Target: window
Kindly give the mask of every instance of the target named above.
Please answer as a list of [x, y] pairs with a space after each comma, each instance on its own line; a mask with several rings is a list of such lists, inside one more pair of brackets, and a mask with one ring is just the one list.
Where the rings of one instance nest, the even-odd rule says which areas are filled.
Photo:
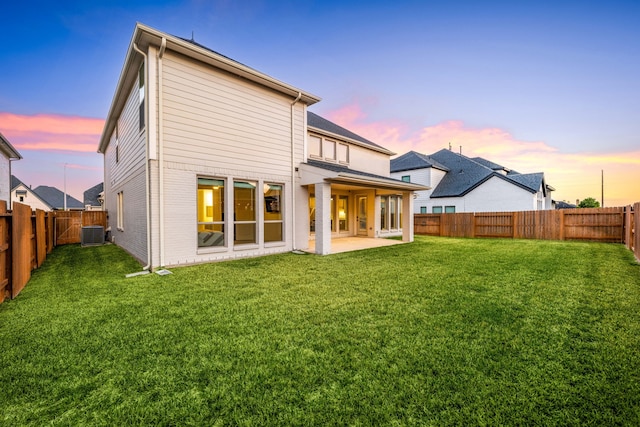
[[144, 129], [145, 125], [145, 66], [144, 61], [139, 70], [138, 76], [139, 94], [139, 130]]
[[432, 209], [432, 213], [437, 213], [439, 214], [443, 212], [442, 207], [443, 206], [433, 206]]
[[120, 162], [119, 161], [119, 134], [118, 125], [116, 122], [115, 135], [115, 153], [116, 163]]
[[402, 197], [394, 195], [392, 196], [381, 196], [380, 213], [380, 229], [385, 231], [390, 230], [398, 230], [402, 229]]
[[283, 192], [282, 185], [265, 183], [264, 188], [264, 242], [279, 242], [284, 240], [283, 235], [283, 228], [282, 201]]
[[340, 195], [338, 199], [338, 225], [339, 231], [349, 231], [349, 223], [348, 218], [349, 220], [348, 209], [348, 196]]
[[19, 196], [19, 201], [22, 202], [24, 201], [24, 196]]
[[123, 192], [118, 192], [117, 195], [117, 208], [116, 206], [117, 213], [116, 218], [117, 216], [117, 229], [122, 231], [123, 230], [124, 220], [123, 210], [124, 206], [123, 196]]
[[427, 207], [425, 206], [421, 206], [420, 209], [420, 213], [422, 214], [426, 214], [427, 212]]
[[198, 247], [206, 247], [225, 246], [225, 225], [224, 221], [225, 203], [225, 181], [221, 179], [198, 178], [197, 201], [197, 217]]
[[246, 244], [257, 243], [256, 236], [256, 183], [248, 181], [234, 181], [234, 244]]
[[322, 155], [322, 139], [319, 137], [310, 135], [308, 138], [309, 156], [314, 157], [321, 157]]
[[341, 163], [349, 163], [349, 146], [346, 144], [339, 143], [338, 146], [337, 157], [338, 155], [338, 161]]
[[336, 158], [336, 142], [328, 140], [324, 140], [323, 149], [324, 158], [328, 160], [335, 160]]
[[397, 229], [398, 227], [397, 204], [397, 197], [393, 196], [389, 196], [389, 206], [390, 220], [389, 224], [391, 229]]
[[310, 194], [309, 197], [309, 213], [310, 233], [315, 233], [315, 194]]
[[456, 209], [455, 211], [455, 206], [445, 206], [445, 213], [455, 213]]
[[401, 179], [404, 182], [410, 182], [410, 175], [404, 175], [406, 176], [402, 176]]
[[380, 229], [383, 230], [388, 230], [388, 213], [387, 204], [388, 200], [387, 196], [381, 196], [380, 213]]

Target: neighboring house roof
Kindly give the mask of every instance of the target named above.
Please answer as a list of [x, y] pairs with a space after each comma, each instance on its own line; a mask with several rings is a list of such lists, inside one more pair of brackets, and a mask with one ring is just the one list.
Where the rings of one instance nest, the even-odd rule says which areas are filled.
[[4, 153], [7, 158], [12, 159], [18, 160], [24, 158], [20, 154], [0, 132], [0, 152]]
[[100, 193], [104, 192], [104, 183], [100, 183], [88, 189], [83, 193], [84, 205], [97, 206], [102, 206], [99, 200]]
[[381, 146], [354, 133], [312, 112], [307, 111], [307, 125], [310, 130], [316, 130], [322, 133], [327, 133], [338, 137], [345, 138], [360, 145], [363, 145], [368, 148], [372, 148], [378, 151], [384, 152], [385, 154], [394, 155], [394, 153]]
[[[391, 171], [395, 172], [432, 167], [438, 168], [447, 172], [431, 194], [430, 198], [455, 197], [463, 196], [491, 178], [496, 177], [506, 181], [532, 193], [536, 193], [542, 188], [545, 193], [553, 188], [544, 184], [544, 173], [520, 174], [498, 164], [479, 157], [473, 159], [447, 149], [443, 149], [429, 156], [414, 152], [410, 152], [391, 161]], [[507, 175], [497, 171], [507, 171]]]
[[332, 182], [339, 183], [358, 184], [366, 186], [385, 187], [398, 190], [413, 191], [431, 189], [429, 187], [418, 184], [406, 182], [392, 178], [355, 170], [349, 168], [338, 164], [308, 159], [306, 163], [307, 165], [335, 173], [327, 180]]
[[476, 157], [471, 159], [472, 160], [485, 166], [495, 171], [501, 171], [510, 172], [510, 169], [498, 164], [480, 157]]
[[[43, 185], [31, 190], [54, 209], [64, 209], [64, 193], [55, 187], [43, 186]], [[67, 195], [67, 209], [80, 209], [84, 208], [83, 203], [68, 194]]]
[[556, 210], [557, 209], [573, 209], [577, 208], [577, 205], [562, 201], [554, 201]]
[[29, 187], [25, 184], [15, 176], [13, 175], [11, 175], [10, 180], [10, 185], [11, 191], [20, 185], [23, 185], [28, 188]]
[[441, 164], [431, 157], [414, 151], [411, 151], [391, 160], [391, 164], [390, 168], [391, 172], [398, 172], [433, 167], [445, 171], [449, 170], [447, 167]]
[[210, 65], [239, 77], [276, 91], [291, 97], [291, 100], [299, 100], [309, 105], [319, 102], [320, 98], [244, 65], [197, 43], [173, 36], [137, 22], [117, 85], [114, 97], [107, 116], [98, 149], [98, 153], [104, 153], [115, 128], [115, 124], [123, 109], [129, 95], [129, 89], [136, 81], [139, 67], [143, 59], [141, 55], [136, 51], [135, 46], [143, 51], [147, 51], [150, 45], [169, 50]]

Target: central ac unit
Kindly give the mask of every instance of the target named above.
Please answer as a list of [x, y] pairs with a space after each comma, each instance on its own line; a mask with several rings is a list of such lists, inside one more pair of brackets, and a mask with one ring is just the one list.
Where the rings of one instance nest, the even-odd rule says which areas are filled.
[[96, 245], [100, 245], [104, 244], [104, 226], [83, 226], [81, 232], [81, 246]]

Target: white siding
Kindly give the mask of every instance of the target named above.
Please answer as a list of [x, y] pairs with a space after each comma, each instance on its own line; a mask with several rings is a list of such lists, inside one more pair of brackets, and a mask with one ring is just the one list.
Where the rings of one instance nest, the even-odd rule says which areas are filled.
[[4, 154], [0, 153], [0, 200], [5, 200], [7, 203], [9, 209], [10, 195], [10, 185], [11, 180], [10, 175], [10, 161]]
[[164, 112], [163, 110], [165, 156], [175, 162], [212, 167], [223, 165], [230, 170], [261, 170], [267, 173], [288, 174], [291, 166], [290, 151], [290, 99], [226, 74], [176, 55], [165, 54], [163, 76]]
[[381, 176], [390, 177], [390, 156], [386, 154], [381, 153], [358, 146], [354, 145], [351, 145], [350, 150], [350, 162], [349, 166], [351, 169], [374, 174]]
[[430, 200], [430, 204], [428, 208], [428, 213], [432, 213], [432, 206], [442, 206], [444, 211], [444, 206], [456, 206], [456, 212], [475, 212], [528, 211], [536, 209], [536, 195], [504, 180], [497, 177], [493, 177], [464, 196], [465, 197], [447, 198], [435, 198]]
[[[146, 214], [145, 161], [145, 130], [139, 131], [139, 104], [138, 85], [136, 80], [129, 93], [126, 104], [118, 121], [118, 141], [119, 159], [116, 163], [116, 145], [115, 130], [105, 153], [105, 207], [110, 213], [108, 226], [111, 227], [111, 234], [115, 242], [145, 264], [147, 259], [146, 234], [147, 227]], [[116, 195], [119, 191], [124, 193], [124, 225], [123, 230], [116, 229]]]

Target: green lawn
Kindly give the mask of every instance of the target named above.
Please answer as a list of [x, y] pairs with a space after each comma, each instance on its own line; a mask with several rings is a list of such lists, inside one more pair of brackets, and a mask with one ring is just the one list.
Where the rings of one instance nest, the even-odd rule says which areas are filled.
[[0, 305], [0, 425], [438, 425], [640, 425], [640, 266], [622, 245], [510, 240], [452, 239], [418, 237], [415, 243], [327, 256], [285, 254], [260, 258], [172, 269], [173, 275], [124, 278], [140, 266], [115, 246], [84, 248], [74, 245], [56, 248], [17, 299]]

